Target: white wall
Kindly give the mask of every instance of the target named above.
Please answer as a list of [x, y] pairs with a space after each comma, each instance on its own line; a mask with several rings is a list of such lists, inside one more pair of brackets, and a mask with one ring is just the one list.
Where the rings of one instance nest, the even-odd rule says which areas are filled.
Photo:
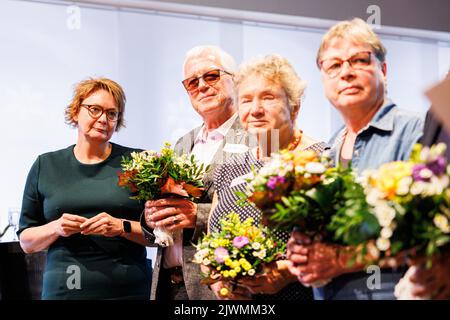
[[[125, 117], [127, 127], [113, 137], [113, 141], [135, 147], [159, 149], [165, 140], [174, 142], [180, 135], [200, 123], [181, 84], [181, 68], [185, 52], [191, 47], [201, 44], [216, 44], [226, 49], [240, 62], [257, 54], [278, 53], [287, 57], [308, 85], [298, 124], [308, 134], [326, 141], [341, 123], [339, 117], [323, 96], [323, 90], [315, 63], [315, 54], [320, 42], [322, 31], [221, 22], [215, 19], [81, 7], [81, 28], [72, 30], [66, 25], [71, 16], [64, 5], [2, 0], [0, 5], [0, 112], [3, 121], [0, 127], [0, 163], [2, 182], [0, 186], [0, 228], [5, 225], [9, 208], [20, 207], [24, 183], [31, 164], [40, 153], [62, 148], [75, 142], [76, 132], [64, 123], [63, 110], [70, 100], [73, 84], [89, 76], [109, 76], [124, 86], [128, 99]], [[400, 106], [423, 113], [429, 106], [421, 91], [443, 76], [450, 65], [450, 49], [448, 43], [425, 43], [404, 39], [384, 38], [388, 51], [389, 93]]]

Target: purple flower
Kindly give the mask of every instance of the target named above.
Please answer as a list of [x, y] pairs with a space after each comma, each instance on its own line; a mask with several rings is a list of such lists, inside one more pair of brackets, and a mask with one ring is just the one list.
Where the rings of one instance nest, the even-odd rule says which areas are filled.
[[281, 176], [273, 176], [269, 178], [269, 180], [266, 185], [269, 189], [274, 190], [276, 188], [277, 184], [282, 184], [286, 182], [285, 177]]
[[267, 183], [267, 187], [272, 190], [274, 190], [276, 186], [276, 177], [270, 177]]
[[446, 169], [446, 161], [444, 157], [445, 156], [440, 155], [442, 156], [438, 156], [436, 160], [432, 162], [427, 165], [428, 169], [433, 172], [434, 175], [438, 176], [444, 173]]
[[282, 184], [286, 182], [286, 180], [284, 176], [278, 176], [277, 181], [278, 179], [278, 183]]
[[243, 236], [238, 236], [233, 239], [233, 246], [237, 248], [241, 248], [248, 244], [249, 243], [249, 239], [247, 237]]
[[229, 253], [227, 249], [223, 247], [217, 247], [214, 252], [214, 256], [216, 261], [221, 264], [224, 263], [225, 258], [229, 256]]
[[421, 171], [427, 168], [427, 166], [423, 164], [416, 164], [418, 165], [414, 165], [412, 170], [412, 174], [414, 181], [425, 181], [428, 179], [423, 178], [421, 175]]

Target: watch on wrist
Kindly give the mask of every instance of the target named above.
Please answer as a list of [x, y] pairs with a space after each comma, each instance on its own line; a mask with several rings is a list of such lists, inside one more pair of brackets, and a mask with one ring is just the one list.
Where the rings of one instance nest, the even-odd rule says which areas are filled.
[[130, 221], [124, 220], [123, 221], [123, 229], [124, 233], [131, 233], [131, 225]]

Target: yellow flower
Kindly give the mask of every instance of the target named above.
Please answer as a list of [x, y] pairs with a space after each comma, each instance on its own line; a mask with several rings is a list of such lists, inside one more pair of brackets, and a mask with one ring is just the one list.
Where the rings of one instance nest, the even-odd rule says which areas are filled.
[[222, 275], [226, 278], [230, 276], [230, 274], [229, 270], [226, 270], [222, 272]]
[[301, 150], [297, 150], [293, 152], [292, 151], [293, 157], [293, 162], [294, 166], [304, 166], [308, 163], [313, 162], [318, 162], [317, 154], [313, 151], [309, 150], [307, 151]]
[[225, 297], [229, 294], [229, 290], [226, 288], [221, 288], [219, 292], [220, 296]]
[[392, 199], [397, 194], [397, 190], [400, 185], [400, 181], [407, 177], [411, 176], [413, 164], [408, 162], [398, 161], [387, 163], [381, 166], [375, 176], [369, 181], [384, 194], [388, 199]]
[[217, 240], [213, 240], [212, 242], [211, 240], [210, 246], [213, 248], [218, 248], [219, 246]]
[[239, 267], [240, 263], [239, 265], [239, 261], [232, 261], [231, 265], [229, 266], [234, 269], [234, 268]]
[[249, 262], [245, 262], [247, 263], [242, 264], [242, 268], [246, 271], [250, 270], [252, 267], [250, 263]]
[[218, 246], [227, 247], [229, 243], [229, 240], [227, 239], [217, 239], [217, 242], [216, 242]]
[[268, 247], [269, 249], [273, 248], [274, 244], [272, 240], [270, 239], [269, 238], [266, 242], [267, 249]]
[[444, 233], [450, 233], [450, 226], [448, 220], [446, 216], [442, 214], [436, 214], [433, 220], [434, 224]]
[[235, 272], [239, 273], [240, 271], [241, 273], [241, 269], [242, 270], [240, 266], [238, 266], [234, 268]]
[[238, 275], [237, 274], [235, 270], [230, 270], [229, 272], [229, 276], [233, 278], [234, 278]]

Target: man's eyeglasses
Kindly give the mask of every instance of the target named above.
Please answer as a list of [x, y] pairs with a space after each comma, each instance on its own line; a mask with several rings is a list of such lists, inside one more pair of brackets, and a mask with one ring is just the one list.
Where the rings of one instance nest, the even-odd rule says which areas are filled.
[[372, 52], [368, 51], [362, 51], [364, 52], [359, 52], [355, 54], [349, 58], [345, 60], [337, 59], [339, 58], [325, 59], [320, 61], [320, 66], [330, 78], [333, 78], [340, 74], [343, 66], [345, 62], [348, 62], [351, 67], [356, 70], [366, 69], [367, 67], [371, 65], [371, 56]]
[[91, 105], [81, 104], [81, 106], [87, 109], [89, 114], [92, 118], [97, 119], [99, 118], [105, 113], [108, 120], [114, 122], [118, 120], [120, 116], [120, 112], [117, 111], [113, 109], [106, 110], [100, 106], [98, 105]]
[[182, 82], [185, 88], [188, 92], [192, 92], [198, 89], [200, 78], [202, 78], [204, 82], [211, 86], [215, 84], [219, 81], [221, 76], [221, 72], [229, 75], [233, 75], [232, 74], [224, 70], [219, 69], [215, 69], [209, 71], [198, 77], [191, 77], [184, 80]]

